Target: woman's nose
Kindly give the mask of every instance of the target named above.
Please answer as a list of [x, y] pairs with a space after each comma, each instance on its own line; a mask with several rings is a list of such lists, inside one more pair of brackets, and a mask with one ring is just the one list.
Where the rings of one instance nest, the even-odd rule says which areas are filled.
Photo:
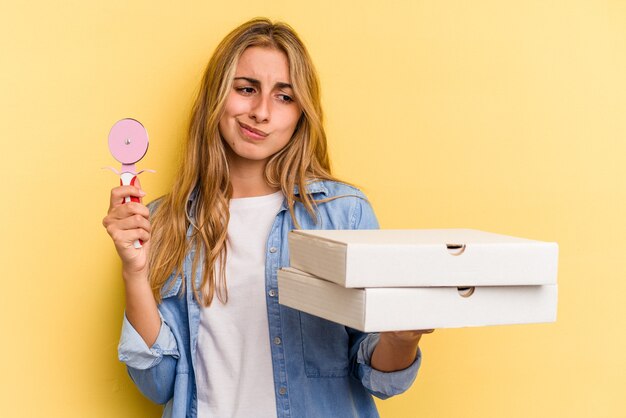
[[270, 115], [271, 111], [270, 106], [270, 98], [260, 95], [253, 101], [250, 111], [250, 118], [254, 120], [258, 123], [262, 122], [266, 122], [270, 120]]

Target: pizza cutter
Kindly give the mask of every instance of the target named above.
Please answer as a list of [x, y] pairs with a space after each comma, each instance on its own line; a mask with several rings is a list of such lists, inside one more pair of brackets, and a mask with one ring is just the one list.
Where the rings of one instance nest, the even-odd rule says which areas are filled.
[[[122, 164], [120, 172], [111, 167], [106, 167], [120, 175], [120, 185], [132, 185], [134, 186], [138, 175], [145, 171], [155, 172], [152, 170], [143, 170], [137, 173], [135, 164], [145, 156], [149, 144], [147, 131], [139, 121], [131, 118], [125, 118], [115, 123], [109, 132], [108, 141], [109, 149], [114, 158]], [[124, 203], [132, 201], [139, 202], [139, 197], [124, 197]], [[132, 243], [135, 248], [142, 248], [142, 240], [137, 240]]]

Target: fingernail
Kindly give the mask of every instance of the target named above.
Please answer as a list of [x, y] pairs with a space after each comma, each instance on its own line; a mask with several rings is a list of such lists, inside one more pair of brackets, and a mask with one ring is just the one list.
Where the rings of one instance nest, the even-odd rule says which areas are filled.
[[139, 191], [140, 196], [142, 196], [142, 197], [146, 195], [146, 193], [142, 190]]

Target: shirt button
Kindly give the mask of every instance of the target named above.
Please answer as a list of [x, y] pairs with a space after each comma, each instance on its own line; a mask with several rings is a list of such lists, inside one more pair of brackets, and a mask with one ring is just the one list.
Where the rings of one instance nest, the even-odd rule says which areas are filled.
[[270, 297], [275, 297], [277, 294], [276, 290], [274, 289], [270, 289], [268, 293]]
[[280, 337], [275, 337], [273, 340], [274, 344], [276, 345], [280, 345], [282, 341]]
[[281, 387], [279, 390], [279, 394], [281, 395], [285, 395], [287, 391], [288, 390], [284, 387]]
[[277, 252], [277, 248], [275, 247], [271, 247], [269, 250], [270, 253], [275, 253]]

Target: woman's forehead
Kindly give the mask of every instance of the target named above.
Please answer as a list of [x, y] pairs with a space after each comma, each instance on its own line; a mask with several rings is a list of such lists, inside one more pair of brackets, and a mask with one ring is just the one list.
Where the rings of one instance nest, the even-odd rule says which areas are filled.
[[246, 49], [239, 58], [237, 65], [235, 77], [246, 77], [255, 79], [263, 83], [271, 82], [271, 84], [280, 83], [290, 83], [289, 61], [286, 54], [277, 48], [253, 46]]

